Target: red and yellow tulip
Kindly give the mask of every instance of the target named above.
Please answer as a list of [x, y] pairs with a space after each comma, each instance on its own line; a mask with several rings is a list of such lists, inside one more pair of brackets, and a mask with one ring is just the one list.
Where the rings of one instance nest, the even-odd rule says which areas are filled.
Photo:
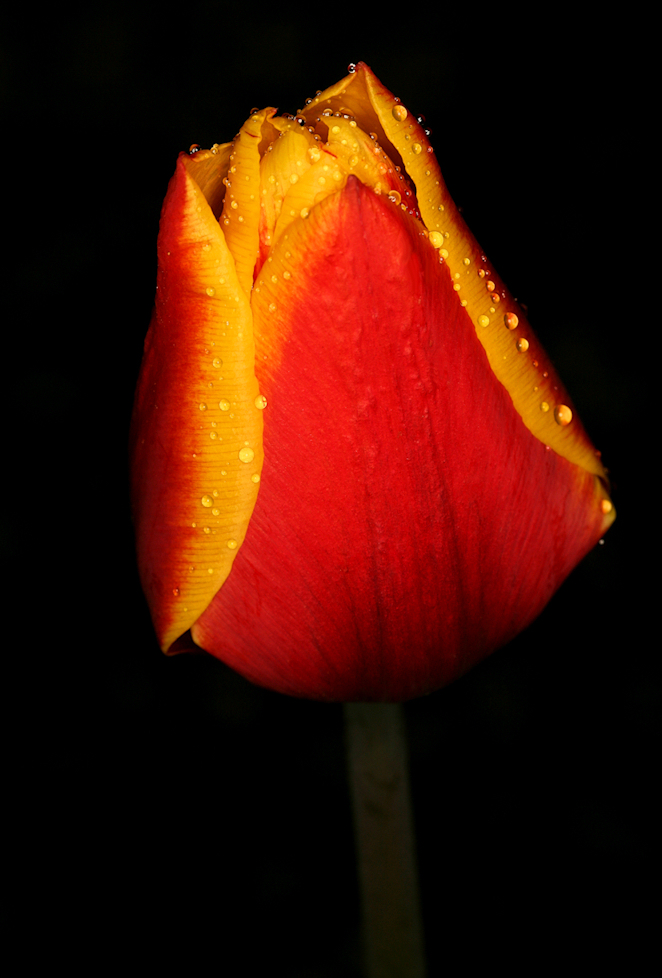
[[253, 112], [232, 142], [180, 156], [162, 209], [156, 301], [137, 390], [132, 430], [132, 487], [140, 573], [159, 641], [167, 653], [200, 646], [257, 683], [291, 695], [330, 700], [405, 700], [442, 687], [526, 627], [614, 519], [605, 470], [556, 374], [521, 310], [472, 236], [449, 196], [424, 128], [362, 63], [345, 78], [310, 101], [296, 117], [278, 115], [273, 107]]

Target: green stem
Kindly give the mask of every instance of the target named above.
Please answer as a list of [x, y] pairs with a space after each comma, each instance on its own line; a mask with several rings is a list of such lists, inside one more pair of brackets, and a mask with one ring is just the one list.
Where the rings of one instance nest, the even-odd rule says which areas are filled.
[[425, 966], [409, 783], [403, 711], [399, 704], [363, 704], [345, 703], [345, 727], [362, 900], [366, 978], [425, 978]]

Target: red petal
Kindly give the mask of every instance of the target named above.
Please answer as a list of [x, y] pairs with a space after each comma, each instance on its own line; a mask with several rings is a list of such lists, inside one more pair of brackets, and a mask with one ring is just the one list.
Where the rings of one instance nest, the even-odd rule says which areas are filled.
[[[191, 173], [192, 161], [181, 155], [164, 204], [159, 237], [159, 269], [155, 312], [148, 336], [136, 394], [132, 426], [132, 484], [139, 570], [159, 640], [165, 652], [194, 623], [226, 579], [243, 539], [257, 495], [262, 456], [262, 411], [258, 408], [259, 390], [255, 376], [251, 310], [227, 243], [208, 202]], [[209, 180], [208, 164], [215, 164], [211, 153], [202, 174]]]
[[504, 386], [497, 380], [467, 312], [458, 302], [448, 270], [413, 218], [351, 177], [344, 192], [328, 197], [287, 233], [273, 253], [268, 277], [257, 281], [252, 303], [255, 320], [256, 373], [268, 402], [264, 432], [265, 461], [260, 494], [244, 542], [225, 584], [191, 630], [196, 642], [254, 681], [291, 695], [333, 700], [404, 700], [438, 689], [522, 630], [539, 612], [575, 564], [594, 545], [607, 527], [605, 492], [598, 477], [549, 449], [527, 429]]

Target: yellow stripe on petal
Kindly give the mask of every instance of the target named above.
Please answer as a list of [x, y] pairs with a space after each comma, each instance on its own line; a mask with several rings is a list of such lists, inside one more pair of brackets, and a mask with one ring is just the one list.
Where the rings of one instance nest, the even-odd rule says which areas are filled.
[[[188, 159], [181, 157], [174, 191], [164, 209], [159, 247], [159, 274], [153, 347], [147, 349], [147, 368], [140, 407], [142, 439], [136, 471], [151, 485], [144, 494], [149, 512], [138, 525], [147, 524], [143, 578], [161, 595], [154, 622], [164, 651], [198, 619], [227, 577], [245, 536], [257, 497], [263, 458], [263, 413], [254, 366], [253, 324], [249, 301], [239, 281], [233, 257], [206, 198], [190, 175]], [[152, 569], [150, 563], [151, 548], [162, 550]], [[152, 584], [153, 574], [165, 575]]]
[[214, 214], [218, 218], [222, 211], [225, 192], [225, 180], [229, 169], [232, 144], [215, 144], [211, 149], [192, 152], [187, 156], [182, 157], [183, 163], [208, 202]]
[[220, 222], [226, 241], [235, 261], [239, 281], [246, 295], [250, 294], [253, 283], [253, 272], [258, 255], [260, 206], [260, 147], [264, 123], [275, 114], [275, 109], [267, 108], [252, 114], [244, 124], [233, 142], [230, 156], [223, 210]]
[[273, 120], [280, 123], [285, 122], [287, 126], [273, 142], [262, 158], [260, 171], [261, 189], [261, 203], [263, 211], [263, 230], [266, 245], [272, 247], [278, 234], [282, 232], [282, 227], [277, 231], [279, 223], [285, 226], [295, 217], [299, 217], [303, 204], [289, 203], [288, 207], [283, 206], [290, 193], [296, 197], [304, 179], [312, 164], [313, 160], [310, 154], [316, 147], [313, 137], [299, 126], [286, 120]]
[[426, 132], [405, 106], [386, 89], [366, 65], [359, 64], [354, 72], [315, 98], [304, 110], [307, 121], [314, 123], [326, 113], [349, 112], [364, 130], [371, 131], [396, 163], [401, 162], [414, 184], [421, 218], [429, 233], [430, 242], [450, 270], [459, 302], [467, 311], [495, 374], [509, 392], [515, 408], [530, 431], [542, 442], [570, 461], [603, 478], [606, 474], [599, 457], [579, 421], [573, 414], [565, 389], [544, 351], [536, 339], [522, 311], [481, 250], [450, 197]]

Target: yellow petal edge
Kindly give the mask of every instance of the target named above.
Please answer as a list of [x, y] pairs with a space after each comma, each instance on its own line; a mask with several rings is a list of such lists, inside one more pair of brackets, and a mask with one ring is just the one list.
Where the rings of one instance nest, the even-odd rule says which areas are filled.
[[[416, 118], [379, 81], [367, 66], [359, 64], [352, 73], [308, 102], [302, 113], [308, 124], [318, 124], [325, 111], [355, 118], [359, 126], [370, 132], [393, 158], [395, 149], [408, 176], [415, 185], [420, 214], [432, 244], [448, 267], [460, 303], [465, 307], [496, 376], [508, 391], [518, 413], [527, 427], [539, 440], [565, 458], [606, 481], [606, 472], [596, 451], [567, 404], [559, 399], [558, 391], [563, 386], [531, 330], [522, 310], [483, 254], [452, 200], [444, 182], [426, 132]], [[603, 509], [610, 512], [603, 487], [605, 501]]]
[[[256, 380], [252, 314], [248, 297], [240, 279], [242, 262], [233, 255], [205, 195], [190, 174], [196, 157], [182, 157], [186, 176], [182, 221], [175, 251], [158, 255], [167, 282], [168, 261], [176, 261], [178, 270], [175, 286], [195, 340], [183, 343], [178, 357], [182, 379], [180, 431], [172, 434], [178, 455], [176, 471], [184, 474], [177, 486], [178, 496], [162, 518], [177, 526], [177, 551], [172, 557], [172, 602], [168, 625], [160, 638], [164, 651], [198, 619], [229, 574], [237, 552], [243, 542], [257, 497], [263, 462], [263, 417], [265, 404]], [[225, 151], [217, 162], [211, 153], [202, 154], [196, 170], [204, 185], [205, 166], [224, 166]], [[247, 247], [240, 235], [232, 241], [239, 256]]]

